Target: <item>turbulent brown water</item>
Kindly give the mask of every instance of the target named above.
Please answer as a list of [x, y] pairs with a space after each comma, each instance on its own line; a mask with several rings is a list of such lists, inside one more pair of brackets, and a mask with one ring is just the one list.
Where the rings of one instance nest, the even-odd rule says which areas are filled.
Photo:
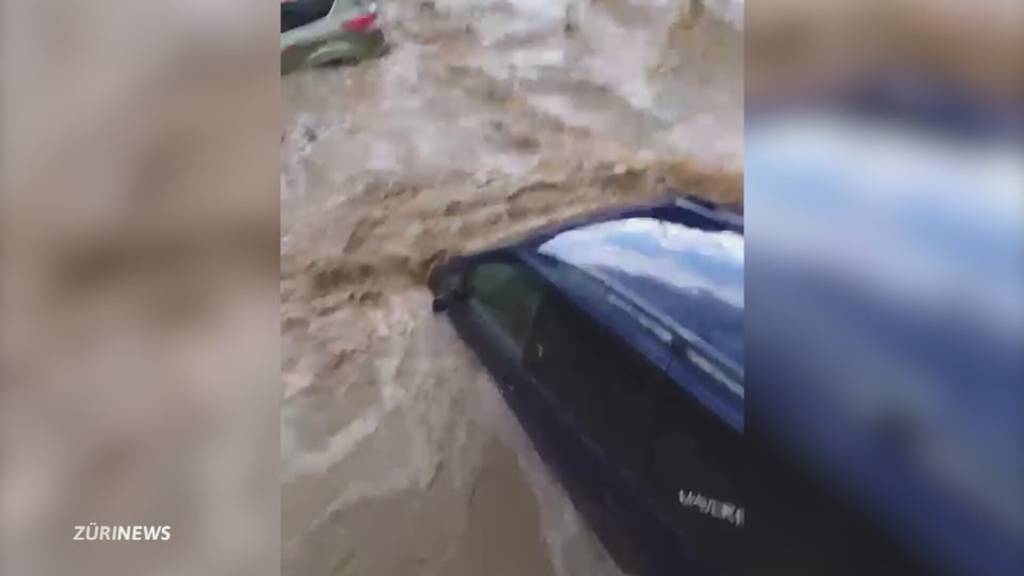
[[282, 148], [282, 349], [284, 384], [282, 415], [282, 554], [285, 575], [598, 575], [619, 573], [543, 464], [483, 370], [443, 316], [433, 316], [423, 280], [430, 263], [441, 254], [479, 248], [554, 220], [609, 205], [659, 197], [672, 186], [725, 201], [739, 201], [742, 193], [742, 40], [735, 23], [709, 14], [691, 30], [670, 32], [670, 23], [686, 4], [676, 1], [435, 0], [385, 3], [384, 25], [394, 46], [386, 58], [349, 68], [305, 71], [284, 78], [285, 130]]

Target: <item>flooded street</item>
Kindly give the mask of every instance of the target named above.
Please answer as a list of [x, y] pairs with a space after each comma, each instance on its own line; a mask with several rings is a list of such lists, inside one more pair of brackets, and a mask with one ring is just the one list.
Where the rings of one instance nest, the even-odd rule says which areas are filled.
[[688, 5], [680, 0], [395, 0], [382, 4], [383, 25], [393, 48], [384, 58], [347, 68], [303, 71], [283, 78], [284, 136], [281, 152], [283, 401], [281, 427], [283, 575], [593, 576], [620, 574], [541, 461], [489, 378], [445, 318], [432, 315], [424, 277], [432, 261], [445, 253], [481, 248], [547, 223], [605, 206], [656, 198], [674, 187], [724, 201], [739, 201], [742, 193], [742, 3], [714, 2], [690, 30], [672, 26]]

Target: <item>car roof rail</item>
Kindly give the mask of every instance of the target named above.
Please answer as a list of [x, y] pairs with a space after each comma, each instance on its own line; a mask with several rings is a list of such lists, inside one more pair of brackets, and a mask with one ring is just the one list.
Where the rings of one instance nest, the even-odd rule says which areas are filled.
[[719, 204], [712, 201], [683, 193], [674, 199], [673, 204], [678, 207], [691, 211], [720, 224], [726, 228], [742, 232], [743, 228], [742, 205], [736, 205], [734, 210], [728, 209], [726, 205]]
[[[528, 253], [526, 258], [541, 263], [545, 267], [565, 267], [578, 273], [602, 287], [608, 304], [619, 309], [665, 345], [674, 357], [689, 360], [741, 399], [745, 395], [742, 384], [743, 370], [693, 331], [687, 329], [653, 308], [627, 288], [607, 277], [550, 257]], [[573, 290], [562, 278], [555, 280], [555, 284], [566, 290]]]
[[[618, 283], [586, 271], [582, 271], [588, 276], [594, 279], [605, 287], [610, 297], [626, 302], [629, 306], [623, 306], [613, 301], [612, 303], [667, 345], [670, 352], [676, 358], [688, 360], [729, 391], [740, 398], [744, 398], [743, 369], [726, 357], [700, 336], [650, 307], [646, 302]], [[652, 321], [658, 325], [652, 327]]]

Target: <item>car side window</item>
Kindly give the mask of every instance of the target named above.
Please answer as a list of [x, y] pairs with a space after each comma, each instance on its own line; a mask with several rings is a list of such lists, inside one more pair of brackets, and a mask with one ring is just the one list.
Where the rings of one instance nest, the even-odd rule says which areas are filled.
[[534, 316], [544, 292], [544, 283], [525, 267], [511, 262], [497, 261], [488, 261], [475, 266], [470, 272], [471, 300], [477, 303], [482, 312], [492, 320], [520, 353], [529, 335]]
[[525, 355], [525, 366], [580, 430], [584, 434], [591, 437], [603, 426], [604, 412], [604, 392], [602, 388], [603, 380], [595, 376], [600, 371], [595, 369], [601, 362], [600, 356], [607, 351], [594, 344], [593, 337], [594, 327], [584, 316], [576, 311], [560, 296], [552, 292], [544, 301], [538, 314], [533, 337]]
[[654, 402], [651, 386], [657, 377], [657, 371], [616, 336], [558, 294], [551, 293], [544, 301], [538, 314], [533, 337], [525, 357], [526, 367], [574, 421], [577, 426], [619, 467], [639, 480], [644, 476], [648, 463], [653, 430], [652, 413]]

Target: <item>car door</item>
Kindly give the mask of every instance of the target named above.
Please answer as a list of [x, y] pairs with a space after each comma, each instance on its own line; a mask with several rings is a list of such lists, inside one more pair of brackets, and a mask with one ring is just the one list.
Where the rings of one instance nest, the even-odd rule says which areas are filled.
[[494, 376], [503, 395], [507, 396], [521, 386], [528, 376], [522, 366], [522, 357], [525, 344], [532, 328], [534, 316], [546, 289], [546, 282], [510, 255], [496, 255], [470, 264], [464, 272], [469, 295], [463, 304], [452, 310], [454, 319], [464, 338], [477, 353]]
[[525, 352], [524, 364], [535, 380], [545, 403], [559, 416], [563, 436], [573, 443], [564, 449], [573, 474], [584, 495], [576, 499], [595, 531], [623, 568], [638, 574], [668, 573], [651, 570], [649, 558], [656, 539], [663, 550], [668, 544], [664, 531], [655, 530], [656, 519], [640, 499], [642, 482], [649, 467], [656, 399], [652, 388], [660, 376], [660, 371], [609, 328], [567, 297], [553, 291], [546, 295], [538, 310], [533, 331]]
[[[455, 314], [460, 331], [495, 377], [499, 388], [541, 454], [560, 476], [577, 506], [592, 511], [599, 507], [600, 479], [604, 473], [598, 454], [586, 440], [585, 429], [598, 424], [604, 399], [598, 394], [588, 398], [580, 374], [574, 374], [581, 361], [580, 350], [570, 345], [580, 330], [563, 316], [563, 300], [547, 282], [527, 266], [512, 257], [493, 257], [470, 264], [465, 273], [469, 297]], [[581, 418], [587, 419], [587, 426], [581, 426]]]
[[741, 476], [743, 459], [742, 436], [698, 402], [672, 378], [666, 377], [658, 382], [657, 401], [651, 463], [645, 483], [650, 497], [707, 574], [740, 575], [747, 573], [742, 554], [742, 528], [745, 523], [745, 511], [741, 489]]
[[473, 263], [465, 272], [470, 295], [460, 313], [460, 330], [497, 379], [502, 392], [546, 461], [556, 469], [572, 499], [619, 562], [644, 574], [668, 574], [681, 565], [658, 562], [659, 569], [651, 570], [649, 557], [654, 547], [664, 551], [674, 545], [662, 530], [653, 527], [659, 522], [642, 499], [644, 483], [651, 469], [661, 373], [608, 328], [526, 266], [512, 258], [492, 258]]

